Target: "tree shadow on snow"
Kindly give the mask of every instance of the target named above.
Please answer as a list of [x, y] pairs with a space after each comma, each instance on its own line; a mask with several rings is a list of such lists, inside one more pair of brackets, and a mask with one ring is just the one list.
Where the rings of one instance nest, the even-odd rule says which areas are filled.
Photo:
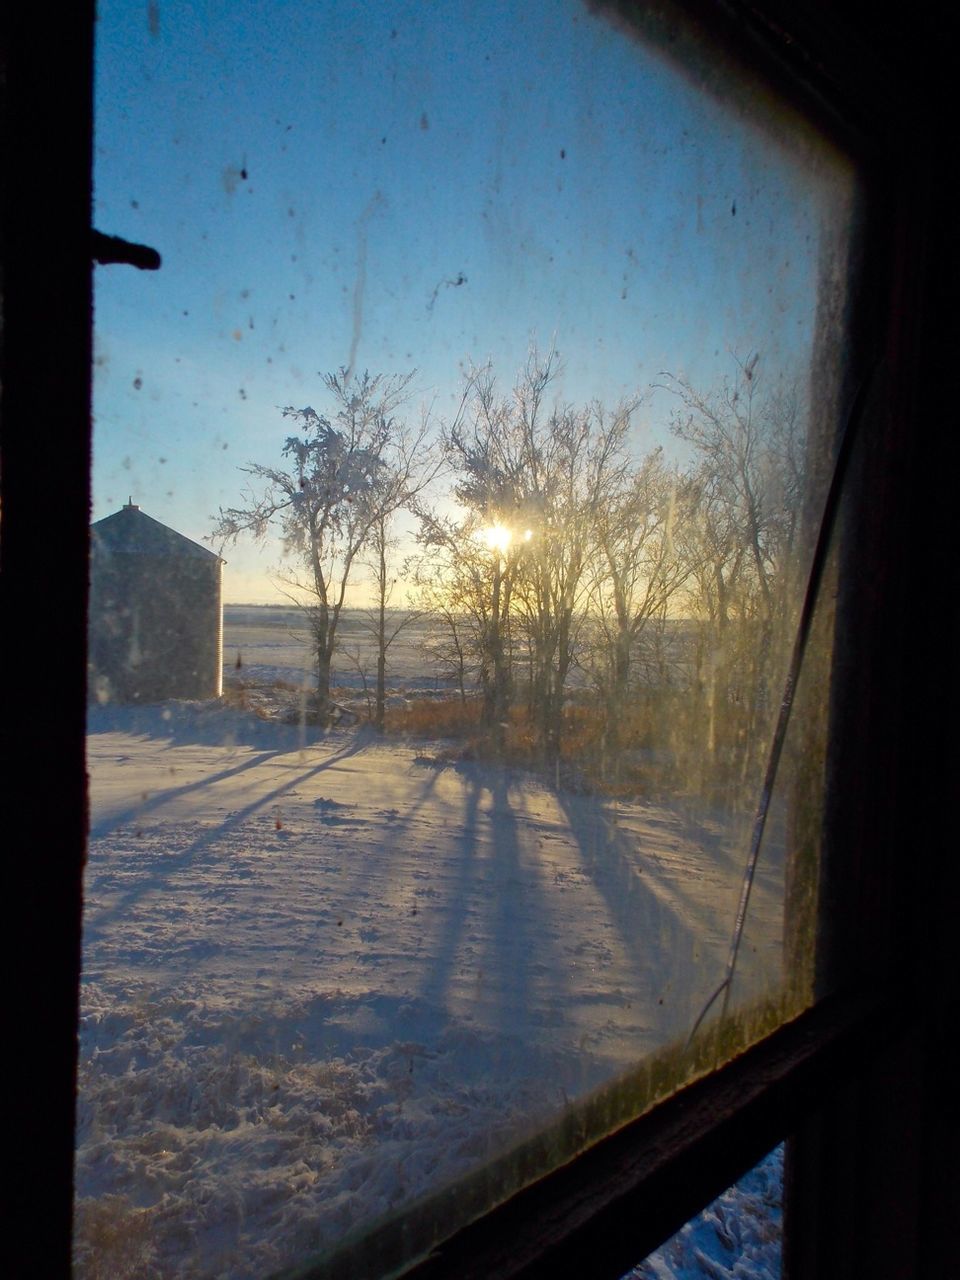
[[632, 959], [639, 986], [630, 995], [655, 1015], [652, 1019], [663, 1042], [687, 1031], [701, 1004], [722, 974], [728, 923], [722, 902], [709, 912], [665, 882], [659, 871], [655, 851], [642, 848], [636, 836], [622, 828], [606, 803], [600, 797], [561, 792], [556, 796], [579, 848], [583, 868], [602, 897], [610, 919]]
[[[370, 740], [368, 735], [356, 734], [343, 747], [314, 765], [292, 774], [280, 785], [262, 794], [242, 808], [235, 811], [214, 827], [205, 828], [201, 835], [178, 853], [166, 855], [154, 865], [154, 871], [164, 879], [168, 879], [198, 860], [226, 837], [260, 811], [277, 804], [281, 797], [318, 775], [366, 749]], [[85, 917], [85, 929], [94, 932], [104, 929], [114, 920], [122, 916], [142, 895], [159, 888], [156, 874], [120, 896], [109, 908], [94, 915], [88, 911]], [[158, 805], [171, 798], [171, 793], [156, 797]], [[198, 785], [209, 785], [214, 779]]]

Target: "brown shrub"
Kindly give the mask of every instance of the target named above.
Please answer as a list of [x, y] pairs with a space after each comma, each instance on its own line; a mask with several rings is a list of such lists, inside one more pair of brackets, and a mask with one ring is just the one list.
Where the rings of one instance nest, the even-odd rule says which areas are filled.
[[481, 731], [482, 705], [479, 699], [470, 699], [465, 702], [459, 699], [418, 699], [399, 706], [391, 706], [386, 709], [384, 729], [389, 734], [429, 738], [461, 738], [478, 735]]

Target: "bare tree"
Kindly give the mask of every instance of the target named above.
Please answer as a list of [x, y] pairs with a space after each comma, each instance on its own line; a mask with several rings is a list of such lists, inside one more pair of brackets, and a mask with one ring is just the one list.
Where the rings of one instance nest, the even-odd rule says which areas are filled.
[[335, 409], [331, 418], [310, 407], [282, 409], [282, 416], [296, 425], [296, 433], [287, 437], [281, 449], [283, 463], [279, 468], [253, 462], [243, 469], [254, 481], [238, 507], [220, 510], [213, 536], [225, 545], [247, 534], [260, 542], [275, 528], [281, 535], [284, 554], [293, 567], [282, 579], [299, 603], [307, 620], [316, 667], [319, 714], [326, 715], [330, 700], [331, 667], [337, 641], [338, 624], [359, 555], [377, 524], [410, 501], [415, 449], [410, 449], [396, 412], [408, 397], [412, 373], [388, 377], [366, 373], [349, 377], [343, 370], [323, 377]]
[[698, 460], [693, 483], [697, 499], [687, 527], [693, 553], [687, 586], [690, 611], [700, 624], [695, 661], [697, 682], [703, 693], [707, 757], [719, 751], [726, 754], [725, 768], [743, 779], [762, 754], [777, 679], [785, 662], [785, 639], [791, 629], [799, 577], [797, 537], [804, 486], [805, 420], [800, 397], [791, 384], [766, 393], [762, 383], [758, 353], [745, 360], [735, 359], [736, 371], [709, 394], [700, 392], [684, 379], [668, 378], [666, 384], [682, 403], [674, 419], [674, 433], [693, 447]]
[[709, 394], [700, 393], [688, 380], [668, 377], [666, 385], [683, 403], [672, 424], [675, 434], [693, 447], [699, 459], [700, 506], [710, 517], [715, 564], [726, 563], [725, 584], [715, 577], [721, 615], [733, 607], [749, 611], [769, 623], [783, 606], [789, 560], [794, 544], [803, 490], [804, 421], [799, 396], [793, 384], [769, 394], [763, 390], [757, 352], [746, 361], [735, 359], [737, 373]]
[[440, 645], [440, 662], [455, 678], [464, 701], [468, 679], [475, 683], [482, 695], [484, 724], [498, 742], [502, 742], [510, 685], [510, 659], [512, 646], [510, 611], [518, 552], [506, 539], [505, 526], [489, 526], [472, 511], [459, 518], [422, 510], [419, 540], [423, 549], [415, 569], [419, 605], [443, 624], [445, 639]]
[[480, 678], [484, 696], [484, 719], [496, 746], [502, 747], [506, 721], [513, 694], [512, 633], [511, 608], [520, 565], [528, 544], [543, 524], [542, 504], [538, 502], [536, 445], [545, 393], [557, 370], [552, 354], [542, 361], [533, 353], [510, 396], [501, 398], [491, 366], [473, 370], [468, 379], [460, 420], [444, 434], [443, 443], [449, 464], [456, 477], [454, 496], [467, 515], [457, 527], [449, 527], [448, 547], [456, 564], [455, 577], [461, 587], [471, 583], [476, 594], [472, 613], [479, 624]]
[[531, 707], [546, 755], [553, 761], [559, 754], [566, 689], [588, 604], [591, 565], [603, 516], [622, 487], [628, 465], [627, 440], [636, 401], [624, 401], [609, 415], [597, 402], [581, 409], [558, 405], [548, 417], [537, 445], [536, 502], [542, 516], [522, 568], [518, 597], [523, 603], [531, 654]]
[[383, 505], [371, 523], [364, 566], [371, 571], [376, 594], [376, 604], [361, 615], [360, 625], [372, 636], [376, 655], [375, 707], [373, 721], [378, 731], [383, 732], [385, 719], [387, 662], [389, 650], [403, 631], [416, 622], [422, 615], [418, 610], [408, 609], [397, 615], [391, 604], [398, 581], [398, 571], [393, 567], [400, 542], [393, 532], [393, 523], [402, 508], [414, 514], [418, 511], [421, 496], [436, 477], [442, 464], [442, 455], [433, 445], [428, 413], [423, 411], [418, 429], [411, 431], [402, 424], [398, 425], [393, 442], [394, 476], [402, 480], [402, 501], [393, 505]]
[[[397, 542], [389, 533], [390, 516], [384, 512], [375, 520], [371, 528], [368, 551], [371, 557], [367, 565], [372, 569], [377, 599], [373, 607], [362, 611], [359, 620], [359, 626], [371, 636], [376, 657], [375, 693], [371, 718], [378, 732], [383, 732], [385, 720], [387, 663], [390, 649], [403, 632], [423, 617], [423, 610], [411, 608], [396, 610], [391, 603], [399, 579], [391, 569], [390, 555], [396, 550]], [[420, 472], [423, 483], [427, 483], [433, 463], [429, 463], [427, 471]], [[365, 693], [368, 680], [362, 671]]]
[[496, 743], [502, 741], [502, 729], [516, 691], [516, 656], [522, 653], [529, 665], [528, 702], [544, 752], [552, 759], [559, 755], [563, 704], [585, 600], [585, 573], [595, 532], [595, 515], [617, 483], [625, 462], [626, 439], [635, 402], [623, 402], [611, 416], [596, 404], [580, 409], [547, 400], [549, 389], [558, 372], [557, 355], [532, 353], [510, 392], [502, 395], [490, 367], [471, 372], [460, 421], [442, 439], [455, 478], [454, 495], [465, 515], [460, 522], [426, 525], [425, 542], [443, 546], [459, 590], [470, 587], [480, 643], [480, 677], [484, 689], [486, 722]]
[[477, 527], [424, 509], [420, 514], [421, 526], [419, 538], [422, 550], [411, 567], [417, 604], [421, 611], [441, 624], [436, 636], [429, 641], [427, 651], [444, 678], [454, 681], [462, 702], [467, 701], [468, 689], [478, 688], [484, 695], [485, 707], [489, 701], [491, 674], [487, 657], [491, 607], [492, 567], [490, 556]]
[[[614, 754], [619, 747], [622, 710], [627, 705], [637, 653], [651, 630], [662, 632], [670, 609], [695, 566], [687, 530], [695, 491], [689, 479], [665, 464], [662, 449], [656, 449], [635, 466], [617, 473], [617, 486], [609, 486], [595, 509], [595, 540], [591, 570], [591, 613], [601, 638], [600, 652], [593, 656], [595, 679], [603, 696], [607, 747]], [[662, 650], [663, 635], [656, 636]]]

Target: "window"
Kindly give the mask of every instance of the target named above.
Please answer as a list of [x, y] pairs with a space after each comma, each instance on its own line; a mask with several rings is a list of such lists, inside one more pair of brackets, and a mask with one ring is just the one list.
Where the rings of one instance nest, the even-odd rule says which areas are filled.
[[[483, 1220], [431, 1267], [456, 1266], [457, 1249], [466, 1249], [479, 1274], [509, 1273], [481, 1251], [497, 1249], [497, 1224], [507, 1222], [504, 1252], [515, 1272], [604, 1237], [610, 1266], [633, 1262], [646, 1246], [612, 1231], [618, 1205], [642, 1182], [652, 1245], [810, 1108], [822, 1112], [802, 1136], [795, 1203], [803, 1213], [815, 1209], [810, 1171], [827, 1168], [844, 1123], [823, 1110], [833, 1094], [859, 1093], [858, 1125], [868, 1139], [850, 1143], [849, 1157], [869, 1168], [871, 1141], [884, 1150], [883, 1170], [903, 1161], [920, 1209], [892, 1201], [876, 1172], [858, 1185], [878, 1229], [884, 1205], [917, 1229], [900, 1235], [899, 1259], [944, 1257], [948, 1172], [934, 1133], [934, 1113], [949, 1114], [935, 1031], [945, 1010], [937, 976], [946, 973], [944, 829], [936, 786], [945, 773], [945, 725], [927, 732], [933, 757], [923, 770], [904, 747], [913, 704], [902, 684], [908, 638], [892, 632], [892, 620], [905, 618], [904, 595], [922, 622], [934, 624], [943, 583], [948, 580], [946, 506], [929, 502], [933, 479], [919, 496], [919, 462], [910, 447], [913, 424], [938, 420], [943, 393], [934, 356], [943, 350], [950, 299], [917, 262], [921, 235], [947, 254], [943, 212], [928, 204], [938, 179], [926, 133], [930, 103], [909, 65], [904, 75], [913, 90], [909, 155], [929, 145], [910, 165], [877, 126], [869, 57], [854, 59], [852, 74], [828, 59], [814, 25], [807, 38], [822, 61], [816, 75], [846, 91], [839, 113], [849, 119], [867, 103], [866, 131], [884, 158], [877, 189], [902, 201], [894, 214], [879, 214], [864, 243], [872, 269], [864, 287], [874, 306], [852, 329], [855, 342], [887, 356], [868, 407], [893, 406], [874, 453], [858, 462], [863, 536], [852, 555], [862, 557], [846, 607], [856, 647], [840, 655], [829, 856], [822, 957], [844, 998], [823, 1004], [804, 1019]], [[77, 84], [80, 102], [88, 100], [76, 50], [90, 47], [82, 13], [74, 39], [65, 28], [62, 77], [51, 77], [51, 48], [41, 70], [14, 41], [6, 99], [14, 127], [6, 221], [3, 557], [7, 651], [17, 681], [4, 722], [10, 738], [11, 828], [24, 855], [14, 866], [15, 901], [30, 926], [16, 1026], [33, 1026], [43, 1010], [36, 1048], [19, 1059], [26, 1072], [18, 1098], [43, 1097], [26, 1150], [36, 1161], [36, 1177], [24, 1177], [23, 1241], [34, 1256], [67, 1220], [69, 1086], [76, 951], [78, 865], [82, 823], [82, 628], [69, 629], [81, 611], [86, 559], [73, 552], [86, 538], [84, 407], [88, 384], [85, 248], [87, 116], [55, 113], [48, 99], [29, 96], [28, 85]], [[61, 573], [47, 587], [57, 605], [55, 625], [23, 633], [9, 621], [36, 615], [36, 583], [55, 564]], [[917, 698], [933, 699], [954, 677], [935, 655], [917, 677]], [[927, 328], [878, 336], [890, 314], [915, 317], [923, 301]], [[57, 450], [31, 448], [38, 418], [48, 415]], [[918, 1120], [911, 1143], [884, 1142], [912, 1108]], [[910, 1107], [882, 1108], [883, 1077], [911, 1101]], [[43, 884], [25, 852], [42, 844], [51, 854]], [[31, 665], [56, 674], [34, 693], [21, 678]], [[535, 1210], [545, 1224], [523, 1245], [518, 1224]], [[37, 770], [56, 781], [56, 811], [37, 789]], [[894, 307], [889, 264], [896, 254], [900, 270]], [[872, 1249], [882, 1256], [891, 1228], [876, 1232]], [[672, 1122], [681, 1135], [667, 1152], [661, 1140]], [[901, 878], [903, 847], [911, 849], [911, 880]], [[921, 819], [904, 793], [927, 799]], [[50, 1226], [33, 1234], [25, 1229], [31, 1215]], [[56, 175], [46, 169], [52, 154], [64, 157]], [[49, 1207], [39, 1187], [51, 1185]]]

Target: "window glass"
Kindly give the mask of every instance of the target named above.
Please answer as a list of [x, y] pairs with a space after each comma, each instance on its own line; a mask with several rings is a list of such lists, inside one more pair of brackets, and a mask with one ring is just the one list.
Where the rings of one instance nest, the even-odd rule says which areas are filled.
[[[832, 457], [853, 177], [845, 161], [782, 110], [673, 64], [602, 14], [569, 0], [543, 6], [216, 4], [103, 2], [97, 32], [96, 225], [161, 251], [161, 270], [97, 269], [89, 720], [91, 831], [86, 887], [77, 1166], [76, 1273], [258, 1276], [349, 1244], [380, 1223], [387, 1269], [808, 1003], [831, 618], [818, 617], [764, 824], [757, 820]], [[389, 1216], [454, 1187], [393, 1238]]]

